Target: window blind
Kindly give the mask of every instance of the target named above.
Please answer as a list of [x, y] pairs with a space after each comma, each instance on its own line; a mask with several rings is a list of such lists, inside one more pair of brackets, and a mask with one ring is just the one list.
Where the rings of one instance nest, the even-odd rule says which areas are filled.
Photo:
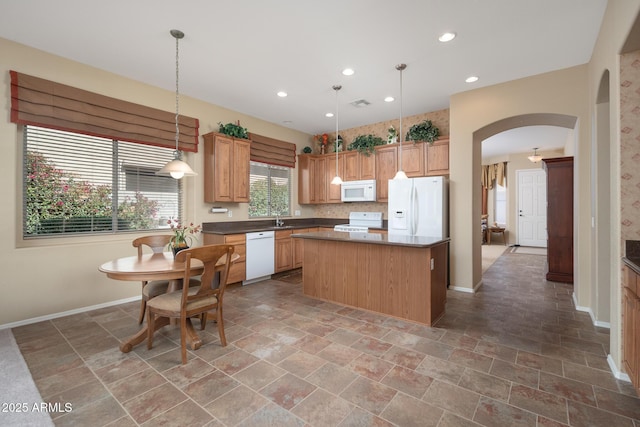
[[181, 218], [181, 181], [154, 175], [156, 171], [173, 158], [173, 150], [169, 149], [26, 125], [24, 133], [24, 159], [23, 234], [25, 238], [75, 233], [115, 232], [164, 228], [168, 228], [167, 221], [171, 218]]
[[294, 169], [296, 160], [296, 148], [295, 144], [256, 134], [250, 132], [249, 137], [251, 141], [250, 159], [253, 161], [268, 164], [282, 166]]
[[[18, 124], [33, 125], [112, 139], [128, 141], [162, 147], [175, 149], [175, 112], [168, 112], [98, 94], [14, 71], [10, 71], [11, 81], [11, 121]], [[199, 123], [197, 119], [179, 115], [180, 136], [179, 149], [184, 151], [198, 152]]]

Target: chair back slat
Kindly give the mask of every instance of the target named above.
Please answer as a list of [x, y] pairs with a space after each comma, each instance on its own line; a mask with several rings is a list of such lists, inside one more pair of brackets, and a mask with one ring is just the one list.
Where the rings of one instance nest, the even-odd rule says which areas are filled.
[[162, 253], [168, 245], [172, 235], [151, 235], [149, 236], [144, 236], [133, 240], [132, 245], [138, 249], [138, 256], [141, 257], [143, 253], [143, 246], [147, 246], [151, 249], [153, 253]]
[[[182, 311], [186, 310], [187, 303], [215, 295], [220, 303], [226, 286], [231, 259], [234, 249], [232, 245], [219, 244], [217, 245], [209, 245], [182, 250], [176, 256], [176, 262], [184, 262], [185, 264], [183, 283], [188, 283], [191, 273], [191, 263], [193, 259], [200, 260], [204, 266], [204, 270], [202, 274], [200, 286], [195, 294], [189, 295], [189, 288], [183, 286], [182, 293]], [[219, 277], [216, 277], [216, 264], [225, 256], [223, 264], [218, 266], [219, 273]]]

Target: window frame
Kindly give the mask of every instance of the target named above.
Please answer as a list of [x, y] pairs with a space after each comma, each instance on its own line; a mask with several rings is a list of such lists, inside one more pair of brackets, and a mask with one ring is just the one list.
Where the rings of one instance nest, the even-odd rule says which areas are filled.
[[[27, 154], [30, 149], [28, 128], [39, 128], [46, 132], [58, 132], [58, 130], [34, 125], [20, 125], [17, 134], [19, 144], [20, 176], [23, 182], [19, 189], [19, 197], [16, 233], [18, 247], [27, 247], [53, 244], [60, 239], [83, 242], [91, 240], [103, 241], [105, 238], [119, 240], [125, 236], [128, 241], [132, 233], [158, 232], [158, 230], [167, 231], [160, 221], [155, 228], [121, 229], [101, 230], [40, 234], [28, 234], [26, 218], [27, 190], [28, 186], [26, 177], [27, 169]], [[112, 200], [116, 200], [119, 192], [124, 191], [135, 194], [135, 190], [123, 190], [127, 184], [130, 173], [132, 162], [119, 160], [118, 153], [130, 152], [138, 145], [147, 150], [166, 150], [168, 161], [174, 157], [174, 149], [146, 145], [134, 142], [98, 137], [97, 143], [109, 141], [116, 150], [110, 158], [111, 166], [111, 177], [109, 181]], [[177, 192], [170, 191], [178, 208], [172, 210], [177, 213], [179, 219], [183, 217], [184, 203], [184, 184], [180, 181], [176, 181]], [[118, 208], [126, 199], [122, 199], [111, 204], [111, 213], [112, 225], [118, 219]], [[76, 135], [81, 139], [93, 138], [92, 136], [77, 132], [62, 131]], [[143, 165], [144, 172], [149, 172], [152, 168]], [[159, 192], [163, 193], [163, 186], [159, 185]], [[167, 179], [159, 176], [158, 179]], [[100, 184], [99, 181], [91, 184]], [[141, 152], [141, 156], [146, 153]], [[141, 194], [145, 194], [144, 189]]]
[[[292, 168], [284, 166], [270, 164], [251, 160], [250, 162], [249, 183], [249, 195], [248, 218], [250, 219], [273, 218], [278, 216], [283, 217], [291, 216], [291, 211], [292, 175]], [[267, 198], [268, 202], [266, 203], [267, 211], [267, 215], [252, 215], [252, 202], [254, 199], [252, 196], [253, 182], [252, 175], [257, 175], [251, 173], [252, 167], [257, 167], [266, 169], [269, 172], [268, 175], [259, 175], [266, 177], [267, 185]], [[273, 213], [273, 204], [271, 203], [272, 195], [272, 178], [271, 170], [286, 171], [287, 188], [286, 197], [286, 212]], [[275, 177], [279, 179], [283, 177]]]

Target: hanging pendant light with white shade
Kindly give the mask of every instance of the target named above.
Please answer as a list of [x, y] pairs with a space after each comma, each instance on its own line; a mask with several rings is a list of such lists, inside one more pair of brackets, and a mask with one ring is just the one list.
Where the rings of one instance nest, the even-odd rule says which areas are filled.
[[336, 120], [336, 136], [334, 149], [335, 149], [336, 174], [336, 176], [332, 179], [331, 184], [334, 185], [341, 185], [343, 182], [339, 175], [338, 160], [338, 153], [339, 133], [338, 135], [339, 129], [339, 125], [338, 118], [339, 120], [338, 107], [339, 107], [338, 102], [338, 92], [341, 88], [341, 85], [335, 85], [332, 87], [336, 94], [336, 114], [335, 112]]
[[534, 148], [534, 152], [533, 155], [529, 156], [528, 157], [528, 158], [531, 162], [536, 163], [542, 160], [542, 156], [537, 154], [537, 149], [539, 148]]
[[175, 30], [170, 30], [170, 34], [175, 38], [176, 42], [176, 106], [175, 123], [176, 127], [174, 159], [167, 163], [163, 168], [156, 172], [156, 175], [166, 176], [170, 176], [176, 179], [180, 179], [184, 176], [193, 176], [197, 175], [188, 164], [180, 159], [179, 142], [179, 39], [183, 39], [184, 35], [182, 31], [173, 29]]
[[405, 173], [402, 169], [402, 148], [403, 140], [404, 136], [402, 123], [403, 109], [403, 100], [402, 77], [402, 73], [405, 68], [406, 70], [406, 64], [399, 64], [395, 67], [400, 73], [400, 119], [399, 136], [400, 134], [399, 143], [399, 155], [398, 170], [393, 180], [407, 179], [407, 175]]

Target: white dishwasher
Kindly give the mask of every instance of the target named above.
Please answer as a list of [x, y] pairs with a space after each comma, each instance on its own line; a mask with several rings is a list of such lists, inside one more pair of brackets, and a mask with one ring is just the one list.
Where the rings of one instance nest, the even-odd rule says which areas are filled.
[[262, 232], [246, 233], [246, 280], [243, 281], [243, 285], [245, 285], [267, 279], [275, 272], [274, 259], [275, 250], [274, 246], [275, 242], [275, 231], [264, 231]]

